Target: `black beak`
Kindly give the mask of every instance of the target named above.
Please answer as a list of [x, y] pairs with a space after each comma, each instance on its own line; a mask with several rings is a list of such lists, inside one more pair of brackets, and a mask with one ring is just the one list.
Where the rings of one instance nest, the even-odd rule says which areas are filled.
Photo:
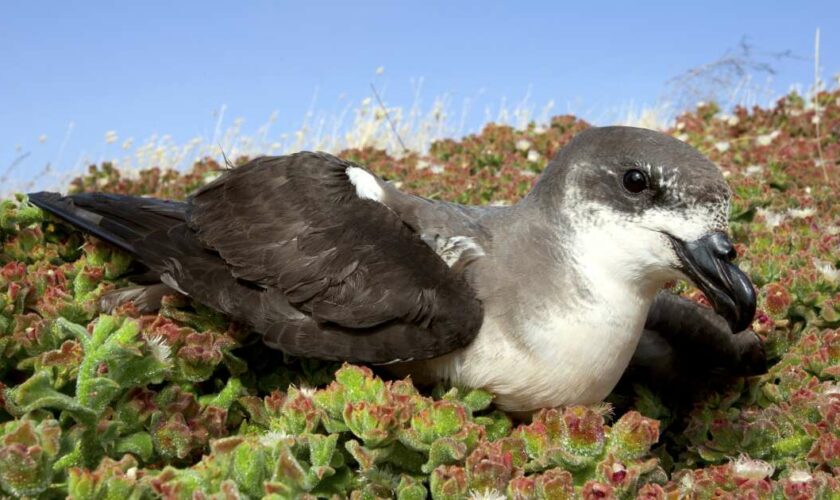
[[730, 262], [736, 257], [736, 252], [729, 238], [723, 232], [712, 232], [694, 241], [686, 242], [668, 235], [682, 264], [682, 270], [704, 293], [712, 303], [715, 311], [727, 320], [733, 333], [741, 332], [751, 325], [756, 309], [756, 296], [751, 281], [737, 266]]

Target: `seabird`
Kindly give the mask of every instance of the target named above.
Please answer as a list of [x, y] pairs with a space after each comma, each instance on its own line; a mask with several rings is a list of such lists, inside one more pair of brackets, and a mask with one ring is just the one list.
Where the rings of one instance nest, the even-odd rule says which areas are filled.
[[107, 308], [129, 299], [152, 311], [163, 294], [178, 291], [255, 329], [269, 346], [297, 356], [378, 364], [422, 382], [439, 380], [492, 391], [500, 408], [513, 411], [599, 402], [611, 392], [633, 357], [646, 326], [666, 325], [670, 333], [703, 316], [696, 304], [660, 292], [667, 281], [687, 277], [703, 291], [723, 320], [694, 328], [723, 344], [750, 325], [755, 311], [755, 294], [749, 278], [732, 262], [737, 254], [727, 234], [730, 190], [716, 165], [685, 143], [655, 131], [629, 127], [601, 127], [584, 130], [554, 157], [530, 193], [508, 208], [467, 206], [405, 194], [364, 167], [325, 153], [302, 152], [285, 156], [257, 158], [220, 176], [181, 202], [99, 193], [74, 194], [36, 193], [29, 196], [35, 205], [132, 254], [156, 283], [120, 290], [102, 300]]

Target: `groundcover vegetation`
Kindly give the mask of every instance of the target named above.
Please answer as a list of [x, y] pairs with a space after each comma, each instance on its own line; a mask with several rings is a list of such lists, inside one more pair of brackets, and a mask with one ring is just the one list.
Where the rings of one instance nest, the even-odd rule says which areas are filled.
[[[700, 149], [720, 165], [735, 194], [730, 220], [743, 268], [759, 290], [759, 311], [752, 328], [764, 339], [771, 365], [767, 375], [735, 380], [678, 412], [642, 385], [631, 389], [629, 408], [611, 412], [607, 406], [546, 409], [522, 423], [493, 408], [491, 393], [454, 387], [416, 388], [410, 380], [386, 380], [366, 367], [291, 358], [263, 347], [250, 331], [183, 297], [167, 297], [158, 315], [141, 315], [129, 303], [108, 316], [97, 310], [100, 295], [127, 282], [130, 257], [43, 214], [21, 194], [0, 203], [0, 489], [9, 497], [78, 498], [402, 498], [660, 498], [734, 496], [749, 498], [838, 498], [840, 491], [840, 221], [840, 92], [831, 90], [808, 100], [790, 94], [770, 109], [737, 109], [728, 116], [710, 104], [680, 116], [670, 133]], [[511, 203], [525, 194], [554, 152], [589, 124], [570, 116], [557, 116], [546, 126], [518, 130], [490, 124], [478, 135], [435, 143], [426, 155], [410, 153], [398, 159], [376, 150], [345, 150], [341, 156], [361, 162], [411, 193], [468, 203]], [[128, 178], [108, 164], [92, 168], [69, 186], [69, 191], [104, 191], [180, 199], [219, 174], [221, 167], [208, 159], [185, 173], [150, 169]], [[702, 302], [700, 293], [680, 284], [675, 290]]]

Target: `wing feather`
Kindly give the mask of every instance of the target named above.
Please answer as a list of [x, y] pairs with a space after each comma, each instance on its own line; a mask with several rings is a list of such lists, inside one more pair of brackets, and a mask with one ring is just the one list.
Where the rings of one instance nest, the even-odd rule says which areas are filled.
[[466, 345], [479, 330], [483, 314], [480, 303], [462, 274], [454, 272], [394, 211], [375, 201], [359, 198], [347, 174], [347, 168], [359, 166], [329, 155], [317, 153], [299, 153], [290, 156], [261, 158], [230, 171], [191, 197], [187, 213], [187, 224], [202, 244], [218, 253], [227, 264], [233, 276], [263, 288], [281, 290], [289, 302], [317, 323], [363, 334], [366, 330], [395, 323], [418, 327], [418, 335], [430, 335], [453, 340], [446, 345]]

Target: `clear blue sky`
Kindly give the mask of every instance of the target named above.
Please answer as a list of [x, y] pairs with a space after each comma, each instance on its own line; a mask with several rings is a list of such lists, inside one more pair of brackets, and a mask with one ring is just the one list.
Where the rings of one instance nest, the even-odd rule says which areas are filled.
[[[246, 133], [263, 124], [274, 109], [280, 112], [277, 130], [296, 130], [318, 89], [316, 108], [324, 112], [368, 96], [376, 67], [386, 70], [376, 81], [387, 89], [387, 104], [409, 106], [413, 101], [412, 79], [424, 78], [422, 96], [427, 101], [448, 92], [457, 107], [463, 98], [479, 96], [489, 103], [520, 100], [530, 88], [532, 102], [539, 105], [554, 99], [558, 113], [574, 102], [573, 109], [597, 121], [606, 111], [630, 104], [652, 103], [661, 95], [668, 79], [690, 68], [716, 59], [746, 36], [759, 51], [789, 51], [803, 58], [780, 61], [771, 88], [783, 94], [793, 83], [812, 83], [814, 31], [820, 26], [823, 75], [829, 77], [840, 71], [840, 1], [788, 2], [762, 1], [660, 2], [507, 2], [485, 1], [274, 2], [150, 1], [135, 2], [6, 0], [0, 6], [0, 175], [20, 153], [32, 152], [17, 168], [17, 175], [28, 175], [57, 160], [59, 170], [75, 162], [82, 151], [97, 158], [106, 148], [103, 136], [110, 129], [139, 141], [154, 133], [171, 134], [179, 142], [213, 134], [213, 112], [226, 104], [228, 117], [244, 117]], [[75, 127], [59, 159], [58, 153], [69, 122]], [[479, 127], [484, 113], [475, 111], [470, 126]], [[42, 144], [37, 140], [43, 133], [49, 138]]]

